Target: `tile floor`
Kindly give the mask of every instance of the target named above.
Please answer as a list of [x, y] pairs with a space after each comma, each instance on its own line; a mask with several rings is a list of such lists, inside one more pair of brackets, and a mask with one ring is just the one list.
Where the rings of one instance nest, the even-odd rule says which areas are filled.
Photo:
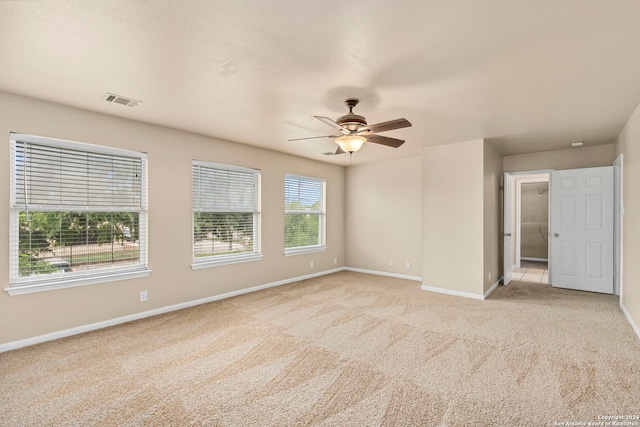
[[548, 273], [548, 264], [545, 262], [530, 261], [522, 260], [520, 268], [514, 268], [512, 276], [512, 280], [533, 283], [549, 284]]
[[513, 270], [512, 275], [512, 280], [533, 283], [549, 284], [548, 275], [548, 270], [544, 270], [535, 268], [524, 268], [520, 267]]

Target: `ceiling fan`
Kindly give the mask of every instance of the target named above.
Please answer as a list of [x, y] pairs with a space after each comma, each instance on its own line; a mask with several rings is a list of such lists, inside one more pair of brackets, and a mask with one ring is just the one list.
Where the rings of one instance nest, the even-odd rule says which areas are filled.
[[365, 142], [370, 142], [396, 148], [400, 147], [405, 141], [399, 139], [378, 135], [377, 133], [413, 126], [410, 122], [403, 118], [380, 123], [372, 125], [367, 124], [365, 117], [353, 113], [353, 108], [359, 103], [358, 99], [352, 98], [345, 100], [345, 104], [349, 109], [349, 113], [340, 117], [335, 121], [327, 117], [319, 116], [313, 116], [317, 119], [338, 130], [339, 134], [313, 137], [291, 139], [288, 141], [293, 141], [322, 138], [334, 138], [339, 147], [334, 154], [342, 154], [347, 152], [351, 154], [359, 150]]

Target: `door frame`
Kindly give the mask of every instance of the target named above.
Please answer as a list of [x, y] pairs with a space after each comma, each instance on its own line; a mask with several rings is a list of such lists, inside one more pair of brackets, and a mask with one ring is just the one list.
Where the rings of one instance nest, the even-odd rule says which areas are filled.
[[[549, 183], [549, 201], [551, 190], [551, 173], [553, 169], [540, 170], [509, 172], [504, 172], [503, 193], [503, 224], [502, 235], [504, 239], [503, 246], [503, 284], [507, 286], [510, 281], [512, 269], [519, 266], [519, 257], [517, 259], [518, 265], [508, 265], [507, 260], [512, 260], [511, 255], [514, 251], [514, 244], [516, 244], [516, 239], [510, 238], [505, 234], [520, 234], [519, 228], [517, 231], [512, 222], [511, 216], [506, 213], [516, 212], [516, 221], [519, 225], [519, 200], [516, 204], [516, 191], [506, 191], [509, 185], [513, 183], [514, 189], [519, 189], [519, 185], [518, 181], [532, 178], [537, 182], [541, 182], [545, 179], [540, 179], [540, 177], [546, 178]], [[550, 261], [548, 265], [549, 272], [552, 270]], [[549, 251], [548, 255], [549, 261], [552, 256]], [[517, 254], [519, 255], [519, 249], [516, 245]], [[510, 242], [509, 247], [506, 246], [508, 241]], [[517, 240], [519, 241], [519, 235]]]
[[614, 240], [613, 244], [614, 254], [614, 295], [621, 295], [623, 284], [623, 255], [623, 219], [624, 213], [623, 190], [623, 162], [624, 158], [622, 153], [613, 161], [614, 181]]
[[503, 238], [502, 245], [502, 254], [503, 274], [502, 283], [505, 287], [512, 281], [512, 254], [513, 253], [512, 246], [512, 231], [513, 227], [512, 220], [512, 216], [511, 212], [513, 207], [513, 189], [514, 179], [513, 174], [505, 172], [503, 175], [503, 205], [502, 214], [503, 212], [502, 230], [501, 237]]

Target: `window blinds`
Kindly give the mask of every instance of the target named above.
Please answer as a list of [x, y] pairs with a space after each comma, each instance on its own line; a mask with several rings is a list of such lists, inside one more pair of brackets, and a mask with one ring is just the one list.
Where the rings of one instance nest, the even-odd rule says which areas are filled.
[[218, 261], [240, 260], [259, 254], [260, 250], [260, 171], [258, 170], [204, 162], [194, 161], [192, 167], [193, 238], [194, 242], [193, 254], [194, 262], [202, 263], [211, 262], [214, 256]]
[[146, 270], [146, 154], [112, 148], [12, 133], [11, 138], [12, 183], [11, 196], [10, 282], [12, 286], [26, 283], [60, 281], [82, 277], [118, 274], [123, 272]]
[[285, 175], [285, 251], [288, 249], [325, 246], [324, 227], [325, 203], [325, 180], [292, 175]]
[[124, 210], [137, 211], [142, 209], [142, 159], [45, 145], [17, 140], [15, 147], [15, 191], [14, 206], [27, 210], [56, 210], [120, 211]]

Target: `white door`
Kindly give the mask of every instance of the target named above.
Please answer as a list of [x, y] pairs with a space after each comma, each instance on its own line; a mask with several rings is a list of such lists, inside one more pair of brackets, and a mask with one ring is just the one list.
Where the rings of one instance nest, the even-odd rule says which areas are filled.
[[604, 167], [556, 171], [551, 174], [551, 270], [550, 283], [555, 287], [613, 294], [613, 167]]
[[505, 172], [504, 176], [503, 189], [504, 193], [503, 202], [503, 223], [504, 227], [503, 232], [503, 284], [508, 285], [512, 279], [512, 267], [513, 263], [512, 254], [512, 217], [511, 210], [512, 206], [513, 188], [512, 175]]

